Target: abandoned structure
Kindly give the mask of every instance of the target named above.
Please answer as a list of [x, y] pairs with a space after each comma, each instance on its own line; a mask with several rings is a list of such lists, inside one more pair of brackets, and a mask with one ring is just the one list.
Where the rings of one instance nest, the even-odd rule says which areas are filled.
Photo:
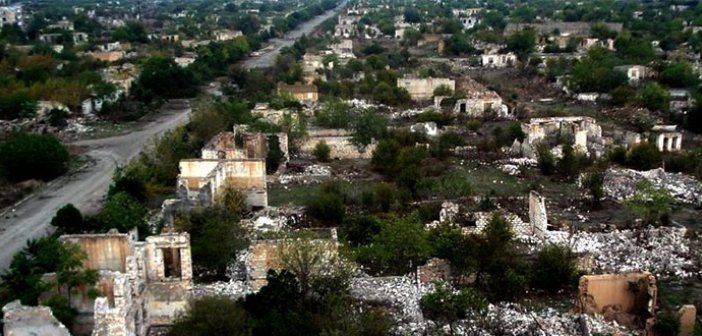
[[614, 70], [622, 72], [626, 74], [630, 84], [636, 84], [643, 80], [652, 76], [654, 71], [650, 67], [639, 65], [623, 65], [614, 67]]
[[[217, 135], [204, 146], [201, 152], [201, 158], [181, 160], [179, 164], [180, 173], [178, 177], [177, 188], [178, 198], [191, 206], [204, 207], [214, 204], [216, 197], [228, 187], [241, 191], [246, 197], [246, 205], [251, 208], [263, 208], [267, 206], [266, 166], [267, 144], [266, 137], [260, 133], [247, 133], [237, 129], [233, 132], [224, 132]], [[287, 150], [287, 139], [285, 139], [285, 147]]]
[[647, 330], [647, 334], [651, 335], [648, 330], [653, 326], [657, 297], [657, 291], [656, 278], [650, 273], [645, 272], [641, 273], [590, 275], [581, 276], [579, 283], [579, 293], [576, 305], [576, 310], [582, 313], [591, 314], [601, 314], [608, 320], [613, 320], [620, 324], [629, 326], [644, 325]]
[[483, 67], [492, 68], [500, 68], [509, 67], [513, 66], [517, 64], [517, 58], [515, 54], [511, 53], [506, 53], [504, 54], [485, 54], [481, 55], [481, 63]]
[[318, 102], [318, 90], [315, 84], [304, 84], [298, 82], [292, 85], [284, 83], [279, 83], [277, 87], [277, 93], [280, 95], [289, 95], [301, 102], [305, 104], [312, 104]]
[[448, 110], [457, 115], [464, 115], [476, 118], [484, 117], [491, 113], [500, 118], [510, 118], [509, 109], [502, 99], [496, 92], [489, 90], [483, 91], [476, 91], [468, 93], [466, 98], [439, 97], [435, 97], [435, 107]]
[[441, 86], [447, 86], [451, 91], [455, 90], [456, 84], [454, 80], [447, 78], [397, 78], [397, 87], [403, 88], [409, 92], [412, 100], [418, 101], [431, 99], [434, 95], [434, 90]]
[[360, 16], [352, 15], [339, 15], [337, 24], [335, 30], [334, 36], [338, 37], [349, 38], [355, 36], [357, 33], [357, 26], [359, 19], [360, 21]]
[[680, 151], [682, 148], [682, 138], [683, 136], [681, 132], [677, 131], [677, 125], [657, 125], [652, 128], [652, 132], [655, 136], [657, 148], [661, 151], [665, 151], [669, 152]]
[[284, 261], [286, 253], [297, 253], [294, 251], [296, 242], [304, 242], [300, 248], [307, 249], [316, 249], [324, 255], [325, 260], [329, 260], [338, 254], [338, 239], [336, 229], [332, 228], [333, 229], [307, 230], [313, 233], [316, 237], [309, 239], [280, 239], [260, 240], [252, 241], [245, 263], [247, 279], [252, 289], [256, 291], [263, 287], [267, 284], [267, 274], [269, 270], [281, 270], [284, 265]]
[[[61, 235], [60, 241], [77, 245], [88, 255], [82, 266], [99, 272], [99, 278], [94, 286], [100, 294], [96, 297], [91, 296], [88, 288], [80, 287], [68, 298], [70, 305], [79, 313], [72, 331], [79, 334], [91, 334], [95, 336], [139, 336], [146, 335], [150, 327], [171, 324], [180, 312], [184, 311], [192, 291], [192, 269], [189, 234], [185, 233], [165, 233], [147, 237], [145, 241], [138, 241], [136, 229], [129, 233], [118, 233], [114, 230], [104, 234]], [[4, 307], [4, 335], [70, 335], [64, 326], [56, 321], [47, 307], [24, 307], [11, 303]], [[56, 295], [55, 288], [41, 296]], [[55, 274], [47, 274], [44, 278], [53, 278]]]
[[528, 124], [522, 124], [522, 130], [526, 134], [526, 138], [520, 143], [516, 140], [511, 151], [515, 153], [520, 151], [525, 157], [536, 158], [537, 154], [535, 146], [541, 143], [557, 142], [564, 140], [573, 144], [574, 149], [595, 157], [599, 157], [604, 149], [604, 142], [602, 136], [602, 128], [597, 123], [595, 119], [590, 117], [553, 117], [549, 118], [532, 118]]
[[320, 129], [316, 130], [309, 130], [308, 135], [300, 147], [301, 152], [310, 154], [313, 153], [316, 145], [323, 141], [330, 147], [330, 159], [370, 159], [373, 151], [376, 145], [374, 143], [369, 145], [365, 149], [360, 149], [351, 142], [351, 132], [344, 129]]

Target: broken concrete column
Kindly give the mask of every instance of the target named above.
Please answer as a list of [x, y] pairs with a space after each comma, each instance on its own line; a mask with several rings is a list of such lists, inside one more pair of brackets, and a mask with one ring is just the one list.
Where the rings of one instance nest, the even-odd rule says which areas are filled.
[[545, 204], [545, 198], [535, 191], [531, 191], [529, 198], [529, 214], [530, 224], [532, 228], [534, 235], [539, 238], [544, 238], [545, 233], [547, 229], [547, 216]]
[[690, 336], [694, 335], [696, 314], [696, 309], [695, 305], [687, 304], [689, 305], [684, 305], [679, 309], [678, 314], [680, 326], [678, 336]]

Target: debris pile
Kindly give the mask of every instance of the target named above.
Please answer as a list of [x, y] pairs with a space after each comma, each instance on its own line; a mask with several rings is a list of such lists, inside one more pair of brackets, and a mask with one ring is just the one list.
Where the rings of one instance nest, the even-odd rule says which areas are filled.
[[404, 276], [402, 277], [372, 277], [354, 278], [351, 280], [350, 291], [352, 296], [362, 301], [388, 305], [396, 309], [401, 319], [408, 319], [412, 321], [421, 321], [422, 315], [419, 303], [423, 294], [421, 288], [416, 283], [413, 277]]
[[570, 246], [574, 253], [589, 255], [593, 257], [593, 270], [594, 274], [603, 273], [621, 273], [641, 271], [647, 271], [660, 275], [673, 275], [677, 277], [690, 277], [700, 273], [699, 267], [692, 256], [690, 248], [690, 240], [685, 236], [687, 231], [685, 228], [679, 228], [661, 227], [635, 231], [628, 230], [603, 233], [578, 232], [571, 236], [564, 232], [549, 231], [547, 235], [547, 240], [552, 243]]
[[699, 204], [702, 200], [702, 185], [694, 177], [679, 173], [669, 173], [660, 168], [648, 171], [638, 171], [630, 169], [625, 169], [611, 168], [606, 171], [604, 182], [604, 190], [607, 196], [619, 201], [629, 198], [635, 193], [637, 185], [645, 179], [649, 180], [655, 188], [665, 188], [677, 202], [689, 204]]
[[[564, 312], [551, 308], [541, 310], [531, 311], [517, 304], [502, 303], [497, 305], [489, 305], [486, 313], [476, 319], [459, 321], [453, 325], [453, 335], [479, 335], [483, 336], [502, 335], [562, 336], [597, 334], [629, 336], [633, 336], [643, 334], [638, 331], [630, 330], [613, 322], [607, 322], [600, 316], [594, 316]], [[445, 335], [450, 334], [449, 326], [439, 326], [433, 321], [399, 324], [393, 332], [397, 335]]]
[[331, 168], [328, 166], [323, 165], [319, 165], [313, 164], [315, 165], [311, 165], [304, 168], [304, 175], [311, 176], [330, 176], [331, 174]]
[[223, 281], [205, 284], [196, 284], [193, 288], [193, 297], [198, 298], [208, 296], [223, 296], [235, 299], [241, 298], [254, 292], [247, 283], [248, 282], [237, 280], [231, 280], [227, 282]]

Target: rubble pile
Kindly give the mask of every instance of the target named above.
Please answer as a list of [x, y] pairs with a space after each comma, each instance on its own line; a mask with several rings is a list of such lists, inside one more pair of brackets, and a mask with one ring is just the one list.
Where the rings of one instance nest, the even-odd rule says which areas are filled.
[[405, 276], [401, 277], [374, 277], [352, 278], [350, 286], [350, 291], [352, 296], [365, 302], [371, 302], [390, 305], [397, 310], [400, 317], [416, 321], [422, 320], [422, 315], [419, 303], [423, 294], [422, 290], [416, 283], [413, 277]]
[[309, 166], [304, 167], [301, 173], [291, 173], [282, 175], [277, 178], [278, 182], [282, 184], [290, 184], [294, 183], [301, 184], [307, 184], [319, 182], [314, 178], [327, 177], [332, 175], [331, 167], [324, 165], [320, 165], [314, 164]]
[[235, 280], [231, 280], [227, 282], [223, 281], [205, 284], [196, 284], [193, 288], [193, 294], [194, 298], [199, 298], [207, 296], [225, 296], [234, 299], [242, 298], [243, 297], [254, 292], [249, 285], [245, 281]]
[[621, 273], [641, 271], [647, 271], [660, 275], [674, 275], [678, 277], [689, 277], [700, 273], [699, 266], [691, 255], [690, 240], [685, 237], [687, 230], [683, 228], [660, 227], [636, 231], [626, 230], [601, 233], [578, 232], [571, 236], [564, 232], [549, 231], [547, 235], [547, 242], [570, 246], [574, 253], [591, 255], [593, 259], [593, 270], [594, 274], [605, 273]]
[[[489, 304], [487, 313], [477, 319], [459, 321], [453, 325], [453, 335], [478, 335], [482, 336], [503, 335], [557, 336], [592, 335], [602, 334], [607, 335], [633, 336], [642, 334], [642, 332], [628, 329], [613, 322], [607, 322], [600, 316], [594, 316], [564, 312], [549, 308], [533, 311], [527, 309], [517, 304], [502, 303], [497, 305]], [[449, 326], [439, 326], [433, 321], [399, 324], [393, 332], [397, 335], [446, 335], [450, 334]]]
[[606, 171], [604, 182], [604, 190], [606, 195], [616, 200], [620, 201], [630, 197], [635, 193], [636, 187], [639, 183], [645, 179], [649, 180], [655, 188], [665, 188], [677, 202], [689, 204], [699, 204], [702, 200], [702, 184], [693, 177], [680, 173], [669, 173], [660, 168], [648, 171], [638, 171], [630, 169], [625, 169], [611, 168]]

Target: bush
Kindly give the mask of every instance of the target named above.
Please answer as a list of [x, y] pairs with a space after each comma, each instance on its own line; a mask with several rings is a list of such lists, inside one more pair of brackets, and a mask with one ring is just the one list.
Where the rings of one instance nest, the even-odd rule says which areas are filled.
[[241, 307], [239, 303], [227, 297], [203, 297], [191, 301], [184, 315], [179, 318], [174, 324], [171, 329], [169, 335], [176, 336], [200, 336], [219, 335], [242, 336], [252, 335], [253, 322], [247, 311]]
[[576, 259], [574, 254], [566, 246], [552, 245], [547, 245], [539, 253], [532, 267], [533, 271], [532, 281], [532, 285], [536, 288], [545, 290], [555, 292], [572, 284], [576, 275]]
[[69, 159], [69, 154], [65, 146], [53, 136], [23, 133], [16, 133], [3, 143], [0, 144], [0, 171], [9, 179], [15, 181], [20, 181], [28, 179], [35, 179], [50, 180], [66, 172]]
[[633, 147], [629, 152], [627, 156], [626, 163], [628, 167], [638, 170], [650, 170], [659, 167], [662, 161], [662, 157], [661, 153], [655, 144], [651, 142], [643, 142]]
[[277, 171], [280, 164], [284, 157], [284, 153], [282, 151], [280, 147], [280, 141], [278, 135], [269, 135], [267, 138], [267, 147], [268, 149], [266, 159], [266, 166], [267, 174], [272, 174]]
[[323, 226], [334, 226], [342, 223], [346, 212], [346, 209], [342, 198], [337, 194], [330, 192], [322, 192], [308, 202], [306, 209], [306, 214], [317, 222]]
[[145, 237], [149, 230], [146, 220], [147, 210], [140, 202], [125, 192], [120, 192], [113, 195], [108, 199], [98, 217], [104, 231], [115, 229], [122, 233], [128, 232], [134, 228], [138, 228], [140, 237]]
[[318, 161], [323, 162], [327, 162], [330, 160], [330, 156], [331, 148], [326, 144], [327, 143], [323, 140], [316, 144], [314, 149], [313, 154]]
[[72, 204], [68, 204], [59, 209], [51, 221], [51, 225], [57, 228], [60, 232], [69, 234], [89, 232], [95, 229], [86, 221], [85, 221], [80, 211]]
[[549, 147], [545, 144], [539, 144], [537, 146], [538, 162], [538, 166], [540, 170], [543, 175], [551, 175], [555, 172], [556, 168], [556, 160], [554, 156], [551, 152]]

